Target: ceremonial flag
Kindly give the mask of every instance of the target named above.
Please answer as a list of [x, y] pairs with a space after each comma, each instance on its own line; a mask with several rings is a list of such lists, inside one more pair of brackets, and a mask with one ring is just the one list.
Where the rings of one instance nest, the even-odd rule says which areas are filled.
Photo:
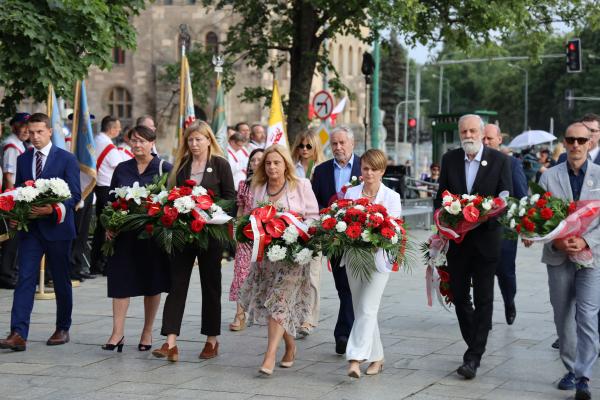
[[271, 105], [268, 125], [266, 147], [275, 144], [279, 144], [288, 147], [287, 138], [284, 127], [284, 119], [281, 99], [279, 93], [277, 80], [274, 80], [271, 101]]
[[180, 108], [178, 134], [179, 141], [183, 136], [183, 131], [196, 119], [194, 109], [193, 95], [187, 57], [183, 54], [181, 59], [180, 82]]
[[55, 93], [52, 85], [49, 86], [47, 105], [47, 114], [51, 120], [52, 134], [51, 140], [52, 144], [62, 149], [66, 148], [64, 132], [63, 131], [63, 125]]
[[344, 97], [335, 107], [332, 112], [329, 118], [331, 126], [335, 126], [337, 116], [342, 113], [345, 107], [347, 101], [347, 97]]
[[73, 116], [72, 137], [72, 143], [71, 150], [78, 160], [80, 169], [80, 182], [82, 194], [81, 198], [82, 202], [93, 190], [96, 183], [96, 167], [95, 144], [87, 100], [85, 85], [85, 81], [78, 81], [76, 87]]
[[212, 122], [212, 129], [216, 137], [217, 141], [225, 153], [227, 146], [228, 141], [227, 134], [227, 126], [225, 110], [224, 96], [224, 92], [221, 80], [219, 78], [217, 81], [217, 88], [215, 101], [213, 109]]

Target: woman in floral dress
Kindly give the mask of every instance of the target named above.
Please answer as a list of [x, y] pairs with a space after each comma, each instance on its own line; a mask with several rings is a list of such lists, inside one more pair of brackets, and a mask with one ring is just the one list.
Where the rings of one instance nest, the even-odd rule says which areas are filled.
[[[250, 153], [247, 168], [247, 179], [240, 182], [238, 189], [237, 196], [238, 216], [250, 213], [253, 206], [253, 200], [251, 188], [250, 189], [253, 172], [260, 163], [265, 149], [257, 148]], [[239, 291], [243, 284], [250, 270], [251, 249], [250, 244], [238, 244], [236, 250], [234, 264], [234, 274], [230, 289], [229, 300], [237, 302], [239, 295]], [[240, 331], [246, 328], [246, 320], [244, 310], [238, 302], [234, 321], [229, 326], [230, 331]]]
[[[304, 322], [311, 311], [310, 296], [310, 265], [287, 264], [283, 262], [270, 262], [266, 257], [262, 262], [252, 263], [250, 272], [240, 292], [240, 302], [249, 315], [249, 323], [268, 324], [268, 343], [263, 362], [259, 372], [267, 376], [271, 375], [275, 366], [277, 349], [282, 337], [285, 343], [285, 353], [279, 365], [286, 369], [293, 365], [296, 353], [295, 337], [297, 328]], [[266, 149], [261, 163], [255, 171], [251, 186], [253, 197], [253, 208], [260, 203], [269, 202], [279, 209], [283, 209], [299, 214], [307, 224], [318, 217], [318, 204], [310, 183], [307, 179], [297, 177], [288, 150], [281, 145], [273, 145]]]

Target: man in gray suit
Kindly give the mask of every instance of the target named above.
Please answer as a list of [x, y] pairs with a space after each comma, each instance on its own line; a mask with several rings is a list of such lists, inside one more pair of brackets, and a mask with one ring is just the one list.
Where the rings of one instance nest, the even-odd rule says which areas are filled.
[[[554, 319], [560, 342], [560, 356], [568, 372], [559, 382], [558, 388], [564, 390], [576, 389], [575, 400], [591, 399], [588, 383], [592, 368], [598, 356], [599, 345], [598, 328], [598, 313], [600, 309], [600, 219], [596, 219], [582, 236], [555, 240], [551, 243], [545, 244], [541, 261], [547, 264], [550, 298], [554, 313]], [[578, 122], [568, 126], [564, 139], [564, 144], [567, 150], [567, 161], [549, 169], [541, 176], [540, 185], [555, 196], [567, 200], [600, 200], [600, 167], [588, 160], [591, 132], [583, 123]], [[588, 247], [592, 250], [594, 260], [592, 266], [583, 268], [570, 261], [568, 256], [579, 252]]]

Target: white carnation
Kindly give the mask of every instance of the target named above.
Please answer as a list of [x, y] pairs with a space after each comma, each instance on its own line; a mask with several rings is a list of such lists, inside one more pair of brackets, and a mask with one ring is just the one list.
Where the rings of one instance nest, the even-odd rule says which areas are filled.
[[116, 194], [114, 195], [118, 198], [126, 198], [127, 194], [128, 194], [129, 188], [128, 186], [122, 186], [124, 187], [119, 187], [114, 189], [109, 192], [111, 194]]
[[322, 222], [330, 218], [333, 218], [330, 215], [326, 214], [325, 214], [321, 216], [321, 220]]
[[267, 256], [269, 260], [269, 261], [274, 262], [280, 261], [285, 259], [287, 250], [286, 248], [278, 245], [271, 245], [267, 252]]
[[124, 197], [128, 200], [133, 200], [136, 204], [140, 205], [141, 203], [141, 199], [147, 197], [149, 193], [147, 189], [143, 186], [139, 186], [139, 182], [135, 181], [132, 187], [128, 188], [126, 197]]
[[338, 230], [336, 231], [340, 233], [345, 231], [347, 227], [347, 225], [344, 221], [340, 221], [336, 224], [335, 229]]
[[470, 202], [476, 199], [476, 196], [475, 195], [463, 194], [462, 197], [462, 199], [465, 199], [469, 201]]
[[304, 248], [298, 252], [294, 255], [294, 260], [297, 264], [302, 265], [309, 263], [312, 259], [312, 252], [309, 248]]
[[491, 200], [487, 199], [481, 203], [481, 207], [485, 210], [487, 211], [491, 210], [493, 203]]
[[521, 198], [519, 202], [520, 205], [523, 206], [527, 204], [528, 198], [529, 197], [525, 196]]
[[361, 237], [364, 242], [369, 242], [371, 241], [369, 232], [366, 230], [361, 233]]
[[514, 229], [516, 225], [516, 223], [515, 219], [511, 218], [510, 223], [509, 225], [511, 229]]
[[284, 230], [282, 237], [284, 241], [288, 244], [292, 244], [296, 242], [298, 238], [299, 234], [295, 226], [291, 225]]
[[390, 238], [390, 240], [392, 244], [396, 244], [398, 242], [398, 238], [399, 239], [397, 234], [396, 234]]
[[41, 193], [45, 193], [51, 190], [50, 184], [50, 180], [41, 178], [36, 180], [35, 181], [35, 186], [39, 191]]
[[196, 203], [192, 198], [191, 196], [183, 196], [174, 200], [174, 206], [178, 211], [180, 213], [185, 214], [190, 212], [195, 208], [196, 204]]
[[538, 194], [534, 194], [530, 199], [530, 204], [532, 205], [536, 203], [540, 199], [540, 195]]
[[194, 186], [192, 190], [192, 195], [197, 196], [199, 196], [206, 195], [208, 192], [204, 187], [200, 186]]
[[63, 180], [59, 178], [51, 178], [49, 184], [50, 187], [53, 193], [58, 196], [63, 197], [71, 197], [71, 193], [68, 184]]
[[169, 192], [165, 190], [164, 190], [160, 192], [155, 196], [155, 200], [154, 201], [159, 203], [163, 206], [166, 202], [168, 198]]
[[336, 212], [335, 216], [338, 217], [343, 217], [345, 214], [346, 210], [344, 209], [340, 209], [340, 210]]
[[224, 213], [223, 209], [219, 206], [213, 203], [210, 208], [209, 211], [213, 214], [224, 214]]
[[331, 204], [330, 208], [333, 210], [336, 210], [338, 207], [336, 203], [332, 203], [334, 204]]
[[358, 204], [354, 206], [354, 208], [360, 211], [364, 211], [365, 209], [365, 207], [359, 204]]
[[448, 206], [443, 207], [445, 208], [447, 212], [453, 215], [458, 215], [461, 211], [461, 206], [459, 201], [454, 201]]
[[455, 199], [451, 196], [447, 195], [448, 196], [444, 196], [442, 200], [444, 204], [446, 203], [450, 204]]
[[28, 186], [24, 186], [17, 189], [17, 192], [15, 197], [16, 201], [31, 202], [38, 196], [40, 192], [37, 188]]
[[521, 217], [525, 215], [526, 211], [526, 209], [524, 208], [520, 208], [519, 211], [518, 215], [520, 216], [518, 217]]

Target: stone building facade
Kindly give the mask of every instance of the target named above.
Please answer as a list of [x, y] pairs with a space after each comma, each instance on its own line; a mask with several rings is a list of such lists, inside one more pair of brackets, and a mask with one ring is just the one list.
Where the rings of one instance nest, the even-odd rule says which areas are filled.
[[[178, 39], [180, 24], [186, 24], [191, 38], [192, 46], [199, 44], [216, 46], [225, 40], [228, 27], [235, 23], [237, 17], [229, 10], [209, 10], [194, 0], [157, 0], [132, 21], [137, 29], [137, 47], [135, 51], [113, 50], [114, 65], [110, 71], [102, 71], [96, 68], [91, 68], [87, 81], [88, 101], [91, 113], [95, 114], [98, 122], [104, 115], [109, 114], [120, 118], [124, 127], [131, 126], [137, 117], [147, 114], [153, 116], [157, 123], [159, 136], [157, 146], [161, 153], [168, 154], [175, 144], [179, 102], [178, 85], [165, 83], [160, 78], [167, 65], [179, 61]], [[333, 64], [338, 70], [343, 81], [350, 89], [354, 96], [347, 104], [343, 114], [337, 118], [337, 122], [350, 125], [362, 132], [362, 121], [365, 111], [365, 82], [360, 70], [363, 51], [368, 51], [368, 45], [353, 37], [339, 37], [327, 42]], [[226, 95], [226, 113], [229, 126], [241, 121], [267, 124], [269, 110], [262, 107], [261, 103], [242, 103], [238, 97], [246, 86], [272, 87], [273, 78], [270, 73], [246, 67], [242, 62], [236, 66], [236, 84]], [[277, 73], [282, 95], [287, 95], [289, 88], [289, 65], [284, 65]], [[211, 117], [214, 95], [207, 99], [205, 107], [196, 107], [197, 117]], [[323, 88], [323, 78], [316, 74], [313, 80], [312, 94]], [[35, 104], [24, 104], [25, 108], [35, 109]], [[216, 75], [209, 78], [215, 80]]]

